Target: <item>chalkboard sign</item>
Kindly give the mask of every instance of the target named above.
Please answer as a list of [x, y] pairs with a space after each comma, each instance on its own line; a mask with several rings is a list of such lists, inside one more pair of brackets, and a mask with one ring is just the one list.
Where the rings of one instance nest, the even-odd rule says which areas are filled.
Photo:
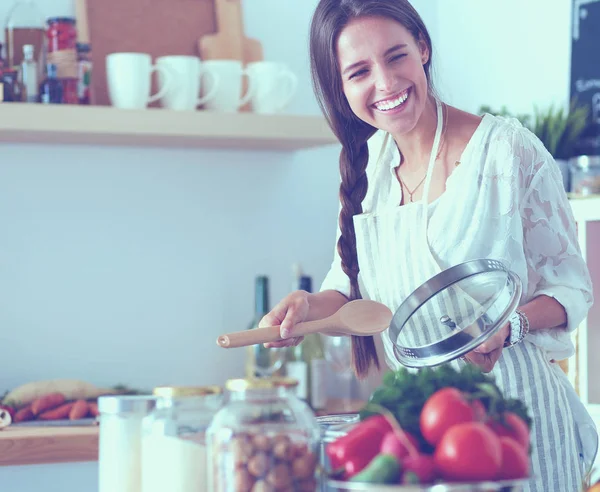
[[571, 98], [576, 97], [579, 103], [587, 105], [590, 110], [590, 123], [600, 124], [600, 0], [573, 0], [572, 50], [571, 59]]

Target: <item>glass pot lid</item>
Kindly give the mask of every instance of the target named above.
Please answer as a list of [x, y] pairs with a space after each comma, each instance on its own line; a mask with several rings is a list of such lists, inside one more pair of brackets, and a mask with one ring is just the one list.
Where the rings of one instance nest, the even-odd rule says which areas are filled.
[[490, 259], [480, 259], [462, 263], [441, 272], [417, 288], [397, 309], [390, 325], [388, 334], [393, 344], [396, 358], [403, 365], [414, 368], [431, 367], [451, 361], [468, 353], [495, 334], [509, 319], [518, 306], [522, 290], [521, 282], [518, 276], [509, 270], [503, 262]]

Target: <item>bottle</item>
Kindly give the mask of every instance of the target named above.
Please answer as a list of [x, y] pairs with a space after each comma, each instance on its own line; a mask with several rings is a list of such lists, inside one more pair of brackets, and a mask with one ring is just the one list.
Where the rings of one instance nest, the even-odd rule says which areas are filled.
[[34, 50], [39, 56], [42, 52], [45, 34], [45, 27], [43, 18], [36, 4], [33, 0], [16, 0], [11, 9], [9, 10], [5, 27], [6, 52], [7, 66], [14, 67], [20, 66], [23, 60], [23, 46], [30, 44], [34, 46]]
[[24, 60], [21, 65], [21, 81], [24, 93], [22, 100], [25, 102], [38, 102], [38, 88], [37, 69], [37, 65], [33, 58], [34, 52], [34, 46], [28, 44], [23, 47]]
[[[263, 344], [248, 346], [248, 351], [246, 371], [247, 377], [268, 377], [280, 374], [283, 364], [283, 355], [281, 349], [271, 349], [265, 348]], [[267, 276], [258, 276], [255, 280], [255, 305], [254, 316], [247, 329], [256, 328], [263, 317], [270, 311], [269, 304], [269, 282]]]
[[63, 96], [62, 85], [57, 78], [57, 73], [56, 66], [50, 62], [47, 66], [47, 77], [40, 85], [40, 102], [44, 104], [59, 104], [63, 102]]
[[[314, 411], [323, 410], [326, 405], [327, 396], [326, 377], [327, 363], [325, 359], [323, 342], [319, 333], [306, 335], [302, 343], [291, 349], [286, 366], [288, 376], [298, 380], [297, 396], [307, 402]], [[300, 275], [298, 279], [298, 289], [308, 292], [312, 292], [312, 280], [310, 276]]]
[[89, 43], [77, 43], [78, 65], [78, 98], [79, 104], [86, 105], [90, 105], [91, 95], [90, 91], [91, 89], [91, 73], [92, 69], [91, 46]]

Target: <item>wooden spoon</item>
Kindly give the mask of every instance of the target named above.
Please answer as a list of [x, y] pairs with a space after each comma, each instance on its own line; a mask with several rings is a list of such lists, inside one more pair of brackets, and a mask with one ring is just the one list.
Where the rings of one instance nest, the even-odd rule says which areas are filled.
[[[369, 336], [382, 332], [389, 327], [393, 315], [388, 307], [378, 302], [367, 300], [355, 300], [345, 304], [334, 314], [324, 319], [298, 323], [294, 328], [294, 336], [302, 336], [313, 333], [321, 333], [336, 336], [344, 335]], [[216, 343], [223, 348], [233, 348], [279, 341], [283, 340], [280, 336], [280, 326], [261, 327], [219, 336]]]

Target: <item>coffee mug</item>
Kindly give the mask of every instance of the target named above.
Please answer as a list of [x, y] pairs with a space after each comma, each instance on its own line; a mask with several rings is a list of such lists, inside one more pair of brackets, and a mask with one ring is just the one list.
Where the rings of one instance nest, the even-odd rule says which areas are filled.
[[[165, 68], [165, 72], [159, 71], [159, 87], [162, 87], [167, 81], [166, 73], [170, 73], [173, 79], [167, 91], [161, 99], [161, 106], [170, 110], [189, 111], [194, 110], [200, 105], [204, 104], [215, 96], [219, 87], [219, 75], [216, 73], [206, 68], [199, 58], [194, 56], [166, 56], [156, 59], [156, 66]], [[201, 85], [201, 80], [203, 73], [211, 78], [212, 89], [206, 93], [203, 97], [199, 97]]]
[[[124, 53], [114, 53], [107, 55], [106, 60], [107, 79], [109, 96], [113, 106], [123, 109], [145, 109], [148, 104], [157, 100], [164, 96], [170, 86], [172, 77], [164, 68], [153, 65], [151, 55], [144, 53]], [[165, 83], [155, 95], [151, 95], [151, 76], [154, 71], [162, 72], [165, 78]]]
[[[208, 60], [202, 62], [206, 72], [203, 74], [201, 88], [202, 96], [205, 97], [212, 91], [214, 86], [213, 81], [206, 73], [215, 74], [218, 78], [218, 85], [215, 96], [205, 103], [204, 109], [227, 112], [235, 112], [242, 106], [249, 102], [254, 93], [254, 82], [242, 65], [241, 61], [231, 60]], [[248, 83], [246, 93], [242, 98], [242, 81], [244, 76], [248, 77]]]
[[266, 61], [248, 63], [247, 69], [255, 85], [255, 90], [251, 100], [252, 111], [256, 113], [269, 114], [281, 112], [291, 100], [297, 90], [298, 79], [296, 75], [284, 65], [276, 62]]

